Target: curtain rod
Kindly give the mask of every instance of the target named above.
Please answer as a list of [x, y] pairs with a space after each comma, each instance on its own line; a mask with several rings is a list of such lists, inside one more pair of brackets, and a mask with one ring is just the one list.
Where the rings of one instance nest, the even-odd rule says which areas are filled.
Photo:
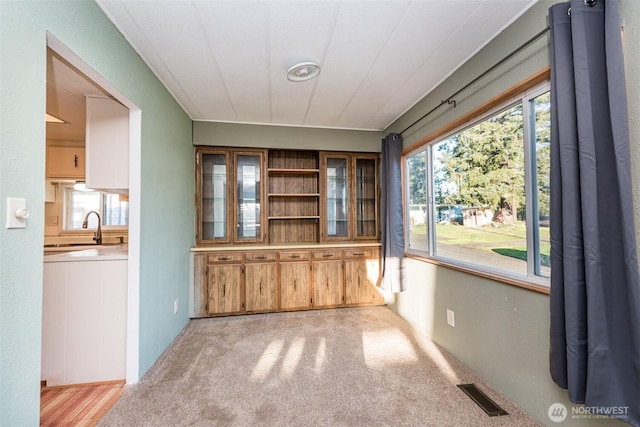
[[400, 132], [400, 136], [408, 130], [444, 105], [448, 105], [453, 104], [456, 108], [456, 102], [453, 98], [474, 84], [495, 69], [516, 55], [543, 36], [549, 31], [550, 27], [548, 25], [547, 27], [532, 37], [499, 61], [460, 89], [446, 99], [439, 102], [441, 103], [423, 115]]

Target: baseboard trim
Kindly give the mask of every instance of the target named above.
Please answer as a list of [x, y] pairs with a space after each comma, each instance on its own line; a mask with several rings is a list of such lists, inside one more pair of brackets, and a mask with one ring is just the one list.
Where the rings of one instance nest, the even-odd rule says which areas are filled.
[[68, 384], [52, 386], [46, 387], [47, 380], [41, 380], [41, 388], [52, 389], [74, 387], [86, 387], [90, 386], [111, 385], [125, 385], [126, 383], [125, 379], [119, 379], [115, 380], [101, 381], [96, 382], [80, 383]]

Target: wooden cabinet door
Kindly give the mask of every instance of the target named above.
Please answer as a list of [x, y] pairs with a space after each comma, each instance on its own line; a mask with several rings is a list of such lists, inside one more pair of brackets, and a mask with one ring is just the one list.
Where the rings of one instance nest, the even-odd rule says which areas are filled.
[[232, 198], [229, 171], [229, 162], [228, 153], [223, 150], [209, 149], [205, 150], [198, 150], [196, 166], [197, 170], [196, 179], [196, 205], [198, 217], [197, 228], [197, 240], [199, 244], [225, 243], [230, 241], [230, 223], [232, 223], [233, 208], [230, 202]]
[[314, 294], [313, 305], [316, 307], [321, 307], [338, 306], [344, 303], [343, 291], [344, 283], [343, 279], [342, 260], [334, 260], [330, 261], [317, 261], [313, 262], [313, 284]]
[[310, 261], [303, 262], [285, 262], [279, 264], [280, 269], [281, 303], [281, 309], [310, 308]]
[[246, 311], [267, 311], [277, 309], [276, 289], [277, 281], [277, 265], [274, 261], [273, 263], [250, 263], [245, 265], [246, 306]]
[[50, 146], [47, 148], [46, 169], [47, 178], [85, 179], [85, 151], [84, 147], [66, 147]]
[[258, 243], [264, 241], [264, 229], [263, 225], [265, 216], [262, 208], [265, 191], [264, 169], [266, 150], [248, 150], [244, 151], [233, 152], [234, 172], [234, 228], [234, 242], [249, 242]]
[[352, 194], [355, 196], [351, 199], [354, 204], [353, 212], [354, 218], [353, 224], [354, 228], [353, 233], [354, 239], [373, 240], [378, 240], [380, 236], [379, 229], [378, 216], [379, 202], [378, 155], [354, 155], [353, 162], [354, 177]]
[[206, 317], [208, 314], [207, 304], [209, 299], [208, 294], [209, 290], [208, 281], [208, 268], [206, 264], [207, 254], [195, 254], [193, 258], [194, 275], [193, 282], [193, 305], [190, 311], [190, 317], [197, 318], [202, 317]]
[[314, 294], [313, 305], [316, 307], [332, 307], [339, 306], [344, 304], [344, 273], [342, 259], [342, 250], [335, 248], [327, 248], [319, 250], [312, 251], [313, 266], [313, 290]]
[[242, 287], [242, 264], [230, 264], [226, 265], [208, 265], [208, 283], [209, 287], [208, 298], [208, 313], [213, 314], [230, 313], [244, 311], [244, 305]]
[[351, 189], [350, 180], [351, 180], [350, 161], [350, 156], [342, 153], [323, 153], [321, 157], [321, 216], [322, 220], [321, 237], [321, 241], [351, 240], [350, 221], [351, 214], [350, 203], [352, 196], [350, 193]]
[[346, 304], [373, 304], [377, 303], [384, 304], [384, 298], [376, 285], [379, 279], [379, 263], [378, 259], [356, 259], [345, 261], [345, 300]]

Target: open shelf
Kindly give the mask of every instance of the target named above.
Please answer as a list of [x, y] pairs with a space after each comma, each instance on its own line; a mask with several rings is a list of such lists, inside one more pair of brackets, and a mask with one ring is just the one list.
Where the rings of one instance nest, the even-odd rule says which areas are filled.
[[309, 175], [319, 174], [320, 170], [318, 169], [303, 169], [283, 168], [269, 168], [268, 170], [269, 174], [289, 174], [293, 175], [304, 174], [311, 174]]
[[319, 211], [320, 200], [319, 179], [320, 174], [319, 161], [319, 155], [318, 151], [293, 150], [269, 150], [267, 170], [268, 187], [268, 235], [270, 243], [276, 243], [319, 242]]
[[307, 197], [311, 198], [315, 197], [319, 197], [321, 195], [318, 193], [271, 193], [267, 195], [270, 197], [281, 197], [286, 198], [303, 197]]
[[317, 219], [321, 218], [317, 215], [313, 216], [278, 216], [268, 217], [269, 220], [282, 220], [301, 219]]
[[270, 244], [302, 243], [319, 243], [319, 216], [290, 216], [288, 217], [269, 217], [269, 223], [268, 239]]

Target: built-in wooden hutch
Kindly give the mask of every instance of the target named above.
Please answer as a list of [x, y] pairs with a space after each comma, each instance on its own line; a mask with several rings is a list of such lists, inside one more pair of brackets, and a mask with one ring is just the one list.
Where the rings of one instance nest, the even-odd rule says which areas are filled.
[[194, 282], [191, 315], [196, 317], [379, 304], [385, 304], [380, 291], [379, 153], [331, 152], [326, 151], [200, 147], [196, 148], [196, 246], [193, 250]]

